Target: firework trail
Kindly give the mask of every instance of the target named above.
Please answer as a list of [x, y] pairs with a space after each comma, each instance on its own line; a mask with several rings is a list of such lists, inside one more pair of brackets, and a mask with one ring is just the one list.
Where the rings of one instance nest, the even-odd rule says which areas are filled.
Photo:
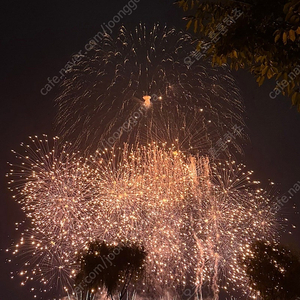
[[[183, 32], [156, 25], [150, 30], [140, 24], [132, 33], [121, 27], [116, 37], [106, 35], [94, 49], [94, 54], [90, 56], [82, 56], [80, 62], [69, 73], [63, 84], [61, 93], [57, 100], [59, 111], [57, 119], [59, 134], [63, 140], [67, 139], [77, 145], [81, 151], [102, 149], [118, 142], [142, 143], [146, 144], [154, 140], [172, 144], [177, 139], [181, 142], [180, 150], [194, 150], [206, 155], [209, 148], [235, 125], [243, 125], [242, 113], [243, 107], [238, 89], [227, 68], [214, 68], [207, 64], [198, 64], [189, 70], [183, 62], [184, 58], [195, 48], [196, 42], [191, 36]], [[240, 151], [239, 142], [232, 140], [233, 147]]]

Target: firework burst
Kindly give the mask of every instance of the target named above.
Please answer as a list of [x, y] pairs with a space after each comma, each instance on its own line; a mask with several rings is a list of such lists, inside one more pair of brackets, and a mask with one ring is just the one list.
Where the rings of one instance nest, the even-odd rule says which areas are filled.
[[[132, 33], [121, 27], [116, 37], [106, 35], [94, 49], [94, 54], [90, 56], [83, 56], [78, 65], [71, 70], [63, 84], [61, 93], [57, 100], [59, 111], [57, 120], [60, 131], [59, 135], [64, 139], [70, 140], [82, 150], [89, 149], [93, 150], [105, 148], [109, 137], [114, 145], [117, 141], [133, 143], [137, 141], [147, 143], [153, 140], [172, 143], [177, 139], [181, 141], [181, 150], [189, 150], [193, 149], [205, 155], [212, 145], [235, 125], [243, 125], [242, 113], [243, 109], [238, 89], [227, 68], [214, 68], [207, 64], [198, 64], [192, 69], [188, 69], [183, 61], [195, 47], [196, 41], [188, 34], [156, 25], [150, 30], [141, 24]], [[232, 141], [234, 148], [241, 150], [238, 141]]]
[[68, 142], [62, 146], [58, 146], [58, 138], [56, 137], [51, 141], [45, 136], [41, 140], [37, 136], [30, 138], [30, 144], [21, 144], [24, 150], [22, 156], [15, 152], [18, 164], [10, 164], [10, 171], [7, 176], [11, 177], [8, 188], [15, 194], [14, 198], [19, 202], [30, 223], [30, 229], [26, 229], [13, 254], [19, 254], [19, 248], [25, 249], [20, 253], [33, 258], [23, 264], [27, 268], [19, 273], [23, 276], [27, 274], [25, 281], [32, 280], [32, 276], [36, 276], [44, 284], [50, 286], [53, 281], [57, 281], [60, 287], [69, 288], [70, 270], [74, 268], [75, 258], [78, 249], [82, 249], [89, 241], [93, 240], [93, 224], [96, 212], [91, 205], [91, 201], [95, 196], [95, 184], [97, 180], [97, 176], [84, 159], [80, 158], [78, 154], [71, 151], [71, 146]]
[[[33, 144], [39, 143], [40, 147], [34, 151], [26, 150], [34, 156], [17, 156], [30, 162], [22, 164], [26, 171], [16, 173], [12, 170], [10, 175], [20, 180], [13, 180], [11, 186], [17, 185], [18, 199], [27, 215], [31, 219], [35, 234], [29, 237], [34, 240], [30, 252], [37, 261], [29, 263], [33, 271], [45, 284], [62, 277], [65, 281], [62, 287], [70, 289], [76, 268], [75, 264], [77, 253], [88, 245], [89, 241], [98, 239], [110, 244], [116, 244], [128, 242], [137, 243], [144, 247], [147, 253], [146, 274], [143, 284], [135, 288], [138, 293], [163, 295], [167, 292], [174, 295], [188, 286], [195, 286], [199, 295], [209, 294], [216, 298], [221, 288], [226, 290], [233, 286], [244, 289], [248, 280], [239, 262], [250, 252], [250, 244], [257, 239], [273, 239], [275, 216], [270, 211], [270, 201], [263, 190], [256, 187], [257, 183], [250, 180], [251, 172], [244, 171], [242, 166], [238, 166], [232, 161], [216, 165], [206, 157], [187, 155], [177, 149], [176, 145], [169, 147], [165, 144], [153, 143], [146, 145], [124, 146], [96, 155], [84, 160], [76, 154], [66, 155], [66, 147], [61, 151], [50, 149], [48, 155], [40, 150], [49, 148], [41, 145], [48, 144], [35, 138]], [[71, 167], [72, 177], [69, 171]]]

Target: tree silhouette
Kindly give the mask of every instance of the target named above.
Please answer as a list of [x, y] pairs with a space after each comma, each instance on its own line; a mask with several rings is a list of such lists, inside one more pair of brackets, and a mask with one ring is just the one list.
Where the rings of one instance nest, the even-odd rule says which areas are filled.
[[108, 297], [112, 299], [123, 299], [128, 291], [130, 284], [138, 280], [144, 272], [144, 262], [146, 257], [146, 253], [143, 248], [135, 244], [120, 244], [116, 246], [107, 244], [103, 242], [96, 241], [90, 244], [88, 250], [82, 252], [79, 256], [80, 270], [76, 276], [75, 283], [76, 287], [75, 290], [76, 294], [79, 299], [91, 300], [95, 299], [96, 294], [99, 289], [106, 292]]
[[281, 93], [286, 94], [291, 97], [293, 105], [297, 105], [298, 110], [300, 111], [300, 28], [300, 0], [220, 0], [214, 1], [206, 0], [202, 1], [196, 0], [180, 0], [176, 3], [186, 12], [191, 14], [185, 17], [187, 21], [187, 29], [193, 28], [195, 34], [200, 34], [201, 39], [208, 39], [208, 45], [199, 42], [198, 51], [205, 53], [204, 56], [212, 60], [212, 64], [217, 64], [221, 65], [228, 62], [232, 69], [246, 69], [256, 76], [257, 83], [261, 86], [266, 78], [276, 78], [276, 88], [270, 94], [271, 99]]
[[252, 246], [253, 256], [248, 256], [243, 263], [250, 280], [251, 287], [255, 290], [260, 292], [260, 294], [264, 300], [296, 300], [300, 295], [300, 261], [299, 256], [290, 249], [284, 246], [257, 240]]

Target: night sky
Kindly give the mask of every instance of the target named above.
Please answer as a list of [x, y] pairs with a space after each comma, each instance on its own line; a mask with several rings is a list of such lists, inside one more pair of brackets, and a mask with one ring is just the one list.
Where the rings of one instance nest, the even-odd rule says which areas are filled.
[[[53, 99], [58, 94], [58, 87], [54, 87], [45, 97], [40, 92], [47, 82], [47, 78], [55, 76], [65, 65], [100, 29], [101, 24], [110, 20], [129, 1], [125, 0], [111, 1], [35, 1], [12, 1], [1, 5], [2, 34], [1, 39], [1, 99], [0, 120], [1, 124], [0, 171], [1, 184], [0, 203], [0, 231], [1, 237], [0, 248], [5, 250], [18, 235], [13, 224], [24, 220], [24, 216], [7, 189], [5, 174], [8, 170], [7, 162], [14, 159], [11, 149], [17, 149], [21, 141], [25, 141], [29, 135], [38, 135], [45, 133], [51, 136], [55, 134], [53, 123], [56, 111]], [[279, 195], [285, 194], [300, 178], [300, 114], [290, 104], [290, 99], [280, 96], [273, 100], [268, 96], [275, 86], [275, 81], [270, 81], [259, 88], [251, 75], [246, 72], [240, 71], [232, 73], [236, 78], [245, 102], [247, 132], [250, 140], [245, 145], [242, 159], [249, 169], [254, 170], [254, 178], [262, 181], [262, 187], [267, 186], [269, 179], [276, 183], [275, 191]], [[133, 27], [140, 22], [151, 24], [158, 22], [174, 26], [179, 29], [183, 29], [185, 24], [181, 19], [184, 14], [181, 10], [172, 4], [173, 1], [154, 0], [150, 1], [140, 0], [137, 9], [129, 16], [123, 17], [122, 24]], [[10, 257], [2, 250], [0, 256], [0, 300], [16, 300], [31, 299], [29, 292], [19, 286], [19, 281], [10, 279], [11, 266], [5, 263], [5, 259]], [[294, 196], [281, 210], [281, 217], [289, 219], [282, 241], [300, 248], [300, 224], [299, 215], [300, 193]], [[298, 204], [298, 209], [292, 209], [294, 203]], [[292, 229], [292, 224], [296, 225], [297, 229]]]

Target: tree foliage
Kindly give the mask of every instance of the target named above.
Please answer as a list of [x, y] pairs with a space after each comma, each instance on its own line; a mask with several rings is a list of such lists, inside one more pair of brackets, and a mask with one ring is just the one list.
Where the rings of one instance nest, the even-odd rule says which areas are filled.
[[130, 284], [138, 280], [143, 273], [144, 269], [144, 263], [146, 256], [146, 252], [140, 246], [133, 244], [120, 244], [116, 246], [96, 241], [90, 244], [88, 250], [79, 254], [80, 271], [76, 274], [75, 284], [77, 287], [77, 296], [81, 299], [86, 299], [90, 300], [94, 299], [96, 293], [99, 289], [106, 292], [108, 297], [112, 299], [123, 299], [127, 292]]
[[[218, 1], [181, 0], [176, 3], [185, 11], [191, 14], [185, 17], [187, 21], [186, 29], [193, 29], [194, 33], [200, 34], [201, 38], [210, 36], [212, 32], [217, 32], [221, 25], [225, 25], [227, 32], [221, 35], [219, 40], [210, 44], [209, 50], [205, 53], [207, 58], [211, 59], [213, 64], [221, 64], [228, 63], [232, 69], [248, 69], [256, 78], [257, 83], [261, 86], [267, 77], [269, 79], [274, 78], [278, 80], [276, 88], [285, 95], [291, 97], [293, 105], [297, 105], [298, 111], [300, 111], [300, 11], [300, 0], [224, 0]], [[238, 10], [243, 12], [242, 16], [237, 19], [233, 22], [227, 21], [227, 24], [224, 23], [227, 17], [232, 16], [233, 10]], [[203, 43], [199, 42], [198, 48], [199, 52]]]
[[250, 280], [251, 287], [255, 290], [260, 292], [260, 294], [264, 300], [296, 300], [300, 295], [300, 257], [290, 249], [284, 246], [261, 241], [257, 241], [252, 246], [253, 255], [246, 258], [246, 259], [243, 263]]

